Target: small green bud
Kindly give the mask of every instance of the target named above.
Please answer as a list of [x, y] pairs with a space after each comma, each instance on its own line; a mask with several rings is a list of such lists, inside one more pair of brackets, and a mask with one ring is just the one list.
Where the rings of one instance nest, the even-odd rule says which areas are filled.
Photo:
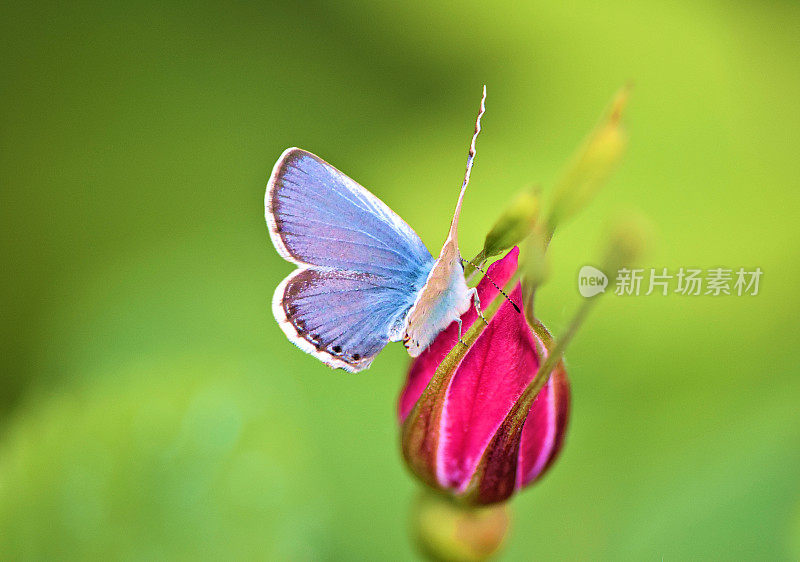
[[582, 143], [555, 189], [553, 200], [547, 221], [550, 234], [562, 222], [571, 218], [590, 201], [619, 162], [627, 145], [627, 135], [621, 123], [621, 118], [630, 93], [630, 87], [626, 86], [617, 93], [604, 116], [596, 127]]
[[605, 258], [603, 265], [603, 270], [608, 272], [609, 276], [614, 276], [619, 269], [632, 266], [638, 261], [644, 252], [647, 241], [650, 237], [649, 232], [651, 228], [647, 220], [640, 215], [628, 215], [613, 225], [609, 234]]
[[508, 250], [519, 243], [530, 234], [532, 227], [535, 223], [540, 209], [540, 194], [538, 188], [531, 188], [520, 192], [502, 214], [485, 238], [483, 252], [485, 258], [489, 258]]
[[[547, 234], [544, 230], [544, 225], [539, 224], [535, 227], [532, 234], [528, 240], [524, 247], [524, 256], [522, 260], [522, 270], [525, 288], [531, 295], [539, 286], [543, 285], [550, 272], [549, 262], [546, 253], [549, 241]], [[526, 302], [532, 303], [534, 299], [528, 298]]]
[[476, 271], [475, 264], [479, 265], [488, 259], [507, 251], [522, 242], [531, 232], [537, 220], [541, 205], [540, 191], [538, 187], [531, 187], [518, 193], [506, 208], [486, 236], [482, 250], [465, 266], [465, 274], [467, 278]]
[[510, 521], [506, 506], [502, 504], [488, 507], [473, 507], [459, 504], [447, 497], [424, 490], [420, 494], [412, 512], [412, 530], [418, 546], [423, 553], [435, 560], [476, 561], [486, 560], [498, 551], [505, 539]]

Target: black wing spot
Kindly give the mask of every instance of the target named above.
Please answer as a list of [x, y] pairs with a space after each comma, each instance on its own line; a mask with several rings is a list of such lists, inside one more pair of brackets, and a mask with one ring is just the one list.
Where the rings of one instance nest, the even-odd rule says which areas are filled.
[[361, 357], [361, 355], [357, 353], [356, 353], [352, 355], [352, 359], [355, 361], [358, 361]]
[[332, 347], [332, 351], [337, 354], [341, 353], [342, 349], [339, 345], [336, 345]]

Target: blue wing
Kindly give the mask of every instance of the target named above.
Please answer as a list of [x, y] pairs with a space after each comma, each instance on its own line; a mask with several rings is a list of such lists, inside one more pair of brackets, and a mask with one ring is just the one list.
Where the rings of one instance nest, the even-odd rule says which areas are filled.
[[406, 315], [426, 281], [434, 260], [414, 231], [381, 201], [351, 179], [314, 155], [293, 147], [284, 152], [276, 164], [270, 178], [265, 199], [266, 218], [274, 246], [284, 258], [301, 266], [277, 287], [273, 301], [273, 312], [281, 327], [292, 342], [331, 366], [357, 371], [367, 368], [374, 357], [387, 343], [401, 339]]

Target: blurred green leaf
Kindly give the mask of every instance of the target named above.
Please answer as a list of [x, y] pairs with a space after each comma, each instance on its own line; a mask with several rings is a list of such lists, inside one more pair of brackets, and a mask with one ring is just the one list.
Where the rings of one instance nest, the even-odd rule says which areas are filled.
[[0, 452], [0, 549], [8, 559], [246, 559], [325, 558], [326, 507], [316, 482], [305, 477], [311, 457], [305, 437], [297, 432], [290, 404], [282, 404], [259, 389], [257, 367], [198, 357], [170, 364], [126, 366], [109, 379], [54, 396], [32, 400], [7, 429]]

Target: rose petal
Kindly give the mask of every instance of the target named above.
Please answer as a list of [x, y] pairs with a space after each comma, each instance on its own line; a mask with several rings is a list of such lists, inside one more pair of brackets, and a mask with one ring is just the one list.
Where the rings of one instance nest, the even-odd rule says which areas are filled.
[[[432, 343], [411, 365], [406, 383], [399, 399], [398, 412], [401, 424], [403, 423], [423, 392], [438, 366], [457, 342], [458, 330], [457, 323], [453, 322], [442, 332], [437, 337]], [[489, 280], [490, 277], [497, 285], [502, 287], [516, 272], [519, 249], [515, 246], [506, 256], [490, 265], [486, 274], [477, 285], [477, 290], [482, 310], [492, 303], [499, 293]], [[462, 317], [463, 330], [465, 333], [478, 317], [474, 307], [470, 308]]]
[[[440, 421], [440, 436], [437, 460], [437, 479], [442, 486], [462, 492], [466, 488], [486, 448], [518, 398], [535, 374], [539, 364], [535, 340], [523, 314], [519, 313], [506, 300], [459, 364], [447, 391]], [[517, 284], [510, 298], [518, 303], [522, 302], [521, 285]]]
[[541, 476], [555, 459], [562, 445], [568, 419], [570, 399], [569, 383], [562, 363], [552, 373], [547, 383], [533, 401], [522, 432], [519, 454], [517, 478], [517, 487], [522, 488]]

